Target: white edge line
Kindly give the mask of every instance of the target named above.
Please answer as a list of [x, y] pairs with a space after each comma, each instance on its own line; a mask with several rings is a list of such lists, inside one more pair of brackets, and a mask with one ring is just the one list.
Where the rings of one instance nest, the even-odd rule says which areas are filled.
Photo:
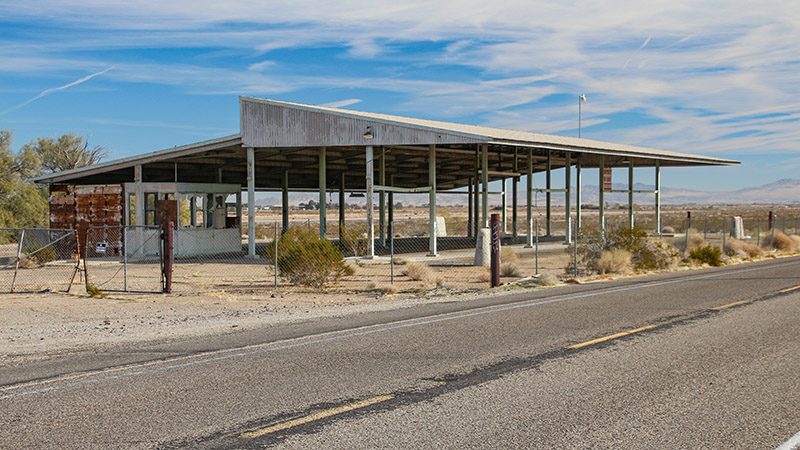
[[[0, 395], [0, 401], [57, 391], [107, 381], [217, 362], [229, 359], [335, 341], [387, 331], [436, 323], [517, 309], [549, 304], [601, 295], [666, 285], [733, 274], [743, 273], [771, 268], [767, 266], [678, 278], [573, 294], [564, 294], [545, 299], [535, 299], [508, 304], [484, 306], [464, 311], [447, 312], [419, 318], [405, 319], [395, 321], [315, 334], [234, 348], [217, 350], [95, 371], [84, 372], [67, 376], [8, 385], [0, 388], [0, 392], [5, 392], [95, 376], [98, 378], [10, 394]], [[131, 371], [117, 376], [112, 374], [123, 371]], [[152, 367], [162, 364], [168, 364], [162, 367]], [[190, 360], [204, 358], [196, 361]]]
[[799, 432], [790, 438], [785, 442], [774, 450], [795, 450], [800, 448], [800, 432]]

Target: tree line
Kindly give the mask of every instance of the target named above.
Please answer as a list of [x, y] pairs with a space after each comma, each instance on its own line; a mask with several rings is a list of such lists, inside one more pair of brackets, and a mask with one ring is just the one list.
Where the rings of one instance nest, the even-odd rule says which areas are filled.
[[39, 186], [32, 182], [33, 178], [43, 175], [81, 167], [98, 163], [107, 155], [105, 149], [99, 146], [91, 147], [87, 139], [73, 134], [67, 134], [54, 138], [38, 138], [22, 146], [15, 152], [12, 148], [12, 133], [7, 130], [0, 130], [0, 228], [47, 227], [49, 220], [48, 192], [46, 187]]

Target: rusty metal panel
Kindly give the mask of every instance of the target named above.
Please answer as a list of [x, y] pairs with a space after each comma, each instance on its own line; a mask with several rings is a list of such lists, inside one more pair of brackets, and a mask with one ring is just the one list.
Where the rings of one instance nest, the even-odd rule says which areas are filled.
[[[81, 243], [86, 243], [86, 232], [89, 227], [122, 227], [123, 205], [123, 195], [124, 191], [122, 185], [88, 185], [84, 186], [62, 185], [57, 187], [53, 186], [50, 197], [50, 227], [56, 229], [76, 229]], [[117, 254], [120, 250], [118, 241], [112, 239], [109, 243], [109, 254]]]

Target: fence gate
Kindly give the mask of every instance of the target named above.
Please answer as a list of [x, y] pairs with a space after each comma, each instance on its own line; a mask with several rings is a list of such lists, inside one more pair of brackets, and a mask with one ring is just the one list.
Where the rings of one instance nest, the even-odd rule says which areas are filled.
[[87, 228], [85, 247], [83, 248], [84, 269], [87, 285], [102, 291], [158, 292], [162, 290], [161, 252], [160, 228], [156, 227], [131, 226], [125, 227], [112, 226], [110, 227], [101, 226]]
[[0, 228], [0, 293], [24, 292], [69, 291], [76, 274], [79, 263], [75, 230], [65, 230], [38, 228]]

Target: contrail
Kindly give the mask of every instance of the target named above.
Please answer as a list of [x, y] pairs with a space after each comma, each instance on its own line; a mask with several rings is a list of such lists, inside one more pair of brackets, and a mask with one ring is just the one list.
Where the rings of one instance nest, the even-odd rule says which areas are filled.
[[0, 115], [4, 115], [28, 105], [37, 100], [57, 92], [79, 85], [96, 77], [102, 75], [115, 68], [115, 66], [111, 66], [103, 70], [86, 76], [61, 86], [44, 90], [36, 96], [24, 102], [2, 112], [0, 112]]
[[623, 66], [623, 69], [626, 69], [629, 64], [631, 60], [637, 53], [643, 49], [648, 45], [652, 38], [652, 35], [649, 35], [640, 46], [634, 53], [630, 55]]

